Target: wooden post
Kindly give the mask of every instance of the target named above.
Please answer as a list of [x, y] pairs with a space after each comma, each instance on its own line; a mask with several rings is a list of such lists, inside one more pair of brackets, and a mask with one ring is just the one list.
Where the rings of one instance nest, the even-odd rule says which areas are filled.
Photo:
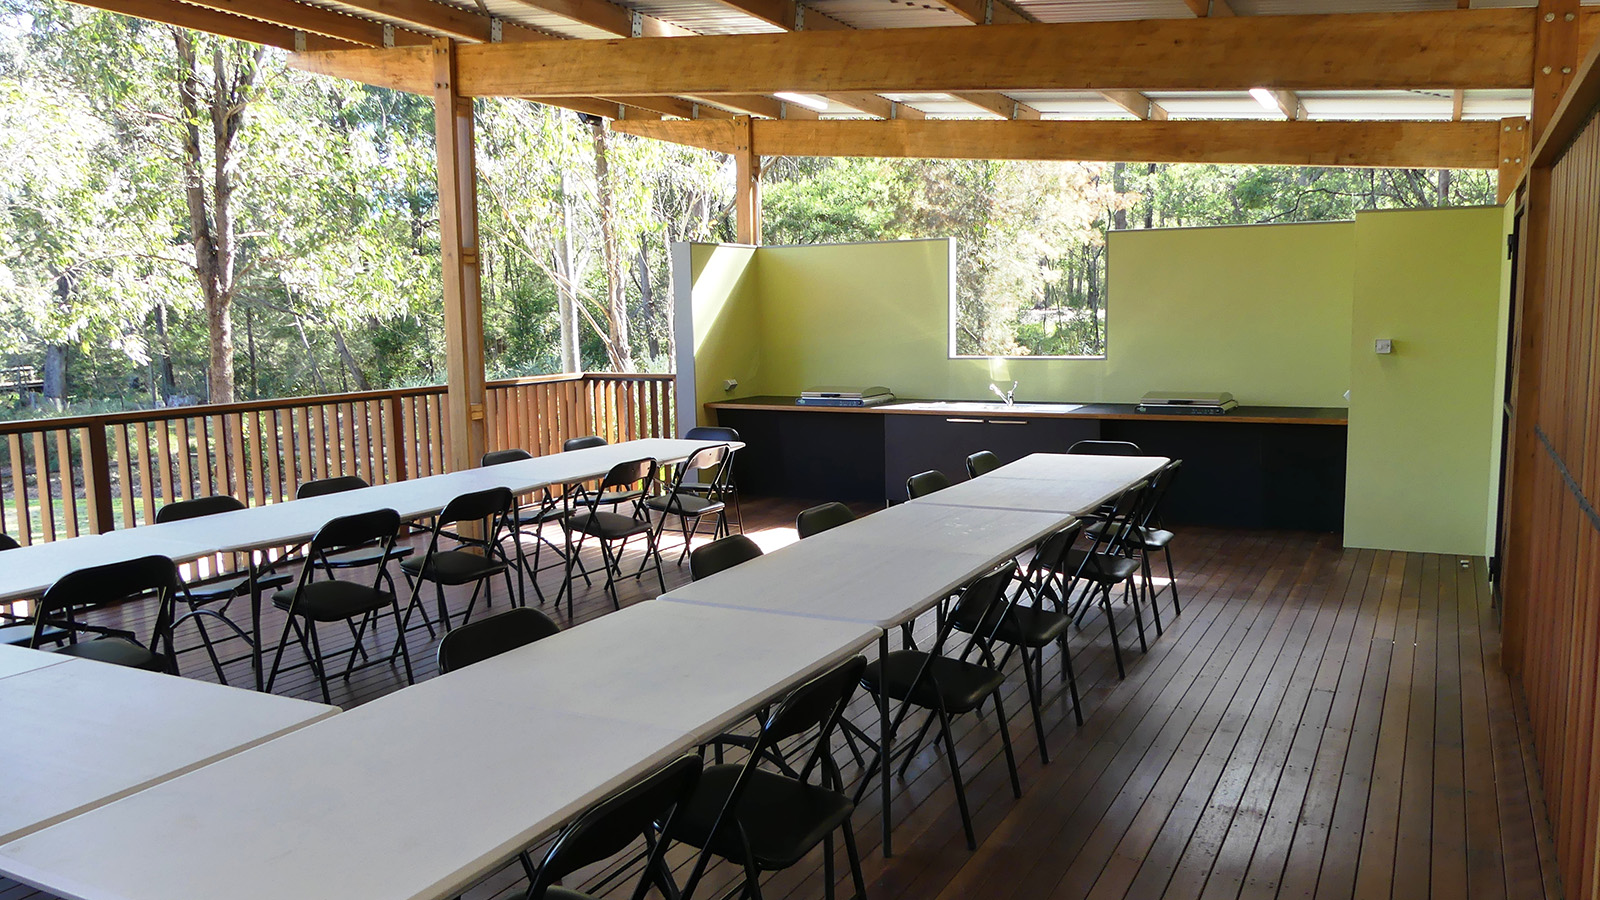
[[[110, 461], [107, 445], [107, 433], [105, 424], [98, 420], [79, 429], [80, 451], [82, 462], [85, 468], [84, 479], [90, 531], [95, 534], [107, 533], [115, 529], [115, 513], [111, 493]], [[63, 473], [70, 471], [63, 459]], [[64, 492], [70, 492], [70, 486], [64, 483]], [[69, 482], [70, 478], [63, 478], [64, 482]]]
[[1532, 117], [1533, 135], [1542, 135], [1572, 78], [1579, 56], [1579, 40], [1578, 15], [1580, 11], [1579, 0], [1539, 0], [1535, 24]]
[[479, 268], [473, 101], [457, 91], [455, 42], [441, 37], [433, 42], [433, 87], [436, 116], [436, 143], [447, 360], [447, 393], [446, 414], [449, 425], [449, 469], [458, 470], [476, 467], [487, 445], [484, 412], [485, 382], [483, 358], [483, 330]]
[[1502, 118], [1499, 146], [1498, 186], [1498, 202], [1503, 205], [1511, 198], [1532, 149], [1531, 136], [1528, 120], [1521, 116]]
[[760, 156], [754, 145], [752, 119], [748, 116], [739, 116], [735, 121], [736, 196], [735, 201], [736, 241], [742, 244], [757, 245], [761, 243], [761, 212], [760, 189], [761, 163]]

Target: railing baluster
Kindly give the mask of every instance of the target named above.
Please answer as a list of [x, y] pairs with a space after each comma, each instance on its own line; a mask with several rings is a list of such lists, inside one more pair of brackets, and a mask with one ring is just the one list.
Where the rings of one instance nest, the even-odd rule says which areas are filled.
[[[10, 469], [12, 473], [12, 495], [15, 525], [14, 537], [23, 545], [32, 544], [32, 528], [29, 499], [26, 482], [26, 463], [23, 453], [20, 433], [8, 435], [7, 445]], [[4, 497], [0, 497], [1, 505]]]
[[43, 541], [52, 541], [57, 538], [56, 529], [53, 492], [51, 488], [48, 459], [45, 440], [45, 432], [41, 430], [32, 434], [35, 494], [39, 502], [41, 523], [39, 528]]
[[76, 537], [80, 534], [77, 497], [73, 474], [79, 467], [74, 465], [71, 447], [71, 435], [68, 429], [60, 428], [54, 430], [57, 460], [56, 472], [59, 482], [67, 537]]

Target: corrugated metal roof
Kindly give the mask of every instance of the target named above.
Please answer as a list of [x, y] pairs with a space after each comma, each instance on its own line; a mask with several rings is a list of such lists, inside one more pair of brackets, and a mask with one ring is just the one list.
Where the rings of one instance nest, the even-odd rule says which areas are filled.
[[933, 27], [967, 25], [967, 21], [933, 0], [816, 0], [806, 4], [852, 27], [866, 29], [917, 27]]

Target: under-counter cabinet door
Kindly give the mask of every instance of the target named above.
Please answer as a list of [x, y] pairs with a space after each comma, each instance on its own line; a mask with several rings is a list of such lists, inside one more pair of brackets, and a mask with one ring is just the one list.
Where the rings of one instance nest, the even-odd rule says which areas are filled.
[[954, 481], [966, 479], [965, 457], [981, 450], [989, 450], [1008, 463], [1034, 452], [1063, 452], [1077, 441], [1099, 437], [1099, 420], [1087, 419], [980, 414], [964, 415], [886, 414], [885, 418], [884, 495], [888, 502], [905, 501], [905, 481], [912, 474], [938, 468]]

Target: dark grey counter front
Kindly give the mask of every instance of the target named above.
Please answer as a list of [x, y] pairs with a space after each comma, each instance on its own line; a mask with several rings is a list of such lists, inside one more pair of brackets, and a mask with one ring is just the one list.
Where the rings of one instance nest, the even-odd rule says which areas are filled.
[[1089, 404], [1067, 412], [977, 412], [799, 407], [792, 397], [757, 397], [707, 404], [720, 424], [738, 429], [748, 446], [737, 456], [740, 488], [751, 495], [885, 502], [903, 501], [905, 477], [934, 467], [957, 479], [963, 478], [966, 455], [986, 448], [1008, 462], [1032, 452], [1063, 452], [1078, 439], [1132, 440], [1149, 454], [1185, 459], [1185, 466], [1168, 499], [1167, 519], [1179, 523], [1327, 531], [1342, 530], [1347, 422], [1344, 409], [1242, 407], [1223, 417], [1140, 414], [1129, 404]]

